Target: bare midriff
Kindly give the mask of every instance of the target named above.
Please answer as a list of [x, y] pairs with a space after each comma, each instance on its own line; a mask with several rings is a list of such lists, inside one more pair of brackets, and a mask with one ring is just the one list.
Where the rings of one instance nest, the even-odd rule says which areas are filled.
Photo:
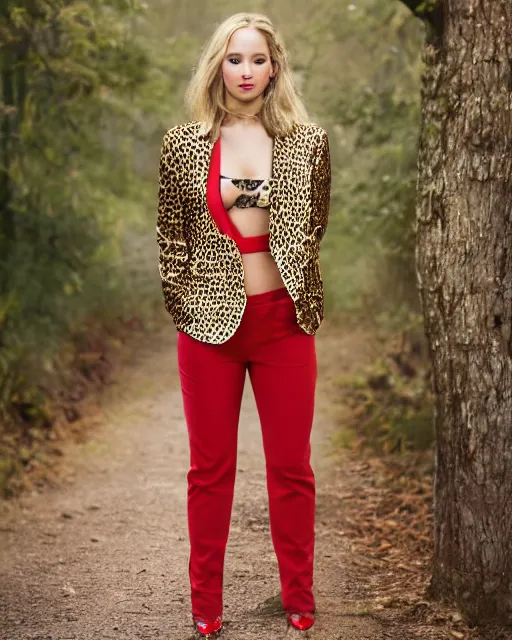
[[[275, 261], [270, 252], [266, 251], [242, 254], [242, 260], [244, 269], [245, 287], [247, 295], [254, 295], [285, 286]], [[244, 208], [232, 207], [228, 212], [229, 217], [242, 236], [258, 236], [268, 233], [269, 213], [267, 209], [255, 207]]]

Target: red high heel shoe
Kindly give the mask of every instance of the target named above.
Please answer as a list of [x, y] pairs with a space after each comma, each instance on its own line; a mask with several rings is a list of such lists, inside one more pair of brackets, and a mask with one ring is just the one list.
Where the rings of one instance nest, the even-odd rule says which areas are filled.
[[293, 627], [298, 630], [303, 631], [310, 629], [314, 623], [314, 613], [288, 613], [288, 619], [289, 625]]
[[222, 620], [219, 615], [213, 622], [206, 622], [199, 619], [194, 619], [194, 624], [196, 631], [200, 637], [204, 638], [209, 639], [217, 638], [220, 634], [222, 630]]

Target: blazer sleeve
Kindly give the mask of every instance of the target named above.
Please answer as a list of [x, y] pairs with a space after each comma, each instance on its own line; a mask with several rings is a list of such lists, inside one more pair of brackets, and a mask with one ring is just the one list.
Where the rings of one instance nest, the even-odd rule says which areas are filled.
[[331, 180], [331, 164], [328, 138], [326, 132], [322, 130], [320, 141], [316, 150], [312, 175], [312, 203], [314, 231], [319, 241], [323, 238], [327, 227], [330, 208]]
[[185, 220], [183, 202], [183, 196], [178, 180], [176, 160], [172, 145], [172, 129], [165, 134], [162, 142], [159, 171], [158, 208], [156, 232], [159, 249], [159, 270], [166, 299], [172, 294], [175, 287], [179, 286], [179, 278], [186, 266], [189, 256], [186, 239]]

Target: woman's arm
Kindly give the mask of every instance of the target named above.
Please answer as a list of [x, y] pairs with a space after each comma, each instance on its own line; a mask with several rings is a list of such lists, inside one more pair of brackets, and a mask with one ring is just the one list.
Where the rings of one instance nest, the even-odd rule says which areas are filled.
[[321, 138], [316, 150], [312, 175], [312, 209], [314, 230], [317, 235], [319, 243], [324, 236], [327, 226], [330, 207], [331, 175], [331, 166], [329, 144], [326, 132], [322, 130]]
[[169, 288], [166, 283], [174, 287], [189, 258], [185, 234], [183, 199], [177, 176], [176, 156], [173, 151], [172, 144], [172, 129], [165, 134], [162, 144], [159, 171], [158, 208], [157, 225], [157, 239], [159, 247], [159, 269], [165, 294]]

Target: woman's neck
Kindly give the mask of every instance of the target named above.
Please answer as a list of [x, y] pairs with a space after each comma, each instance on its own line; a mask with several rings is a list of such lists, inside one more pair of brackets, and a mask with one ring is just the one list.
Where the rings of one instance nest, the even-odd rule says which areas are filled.
[[258, 115], [235, 115], [227, 114], [224, 119], [221, 126], [224, 127], [236, 127], [251, 127], [262, 127], [261, 122]]
[[226, 123], [232, 124], [230, 123], [237, 121], [245, 121], [245, 122], [257, 120], [257, 117], [263, 105], [263, 95], [248, 103], [242, 103], [233, 99], [230, 95], [226, 95], [226, 106], [231, 113], [226, 115]]

